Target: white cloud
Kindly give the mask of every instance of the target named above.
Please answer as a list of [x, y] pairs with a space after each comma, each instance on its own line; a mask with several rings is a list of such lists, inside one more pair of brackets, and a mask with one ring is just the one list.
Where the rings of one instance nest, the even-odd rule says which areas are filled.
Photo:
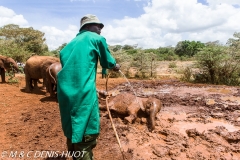
[[215, 6], [221, 4], [237, 5], [240, 5], [240, 1], [238, 0], [206, 0], [209, 5], [211, 6]]
[[111, 26], [106, 26], [103, 30], [103, 34], [106, 38], [109, 44], [121, 44], [123, 45], [127, 43], [136, 44], [145, 48], [154, 48], [162, 46], [175, 45], [182, 40], [198, 40], [204, 42], [213, 41], [218, 40], [224, 44], [226, 43], [227, 39], [232, 37], [233, 33], [240, 30], [240, 23], [236, 20], [240, 19], [240, 8], [235, 8], [231, 5], [240, 4], [239, 0], [208, 0], [209, 6], [203, 5], [195, 0], [186, 0], [182, 1], [176, 0], [152, 0], [144, 9], [145, 13], [137, 18], [126, 17], [120, 20], [115, 20]]
[[28, 23], [26, 19], [24, 19], [23, 15], [18, 15], [12, 10], [2, 6], [0, 6], [0, 26], [3, 26], [9, 24], [16, 24], [20, 26], [24, 26], [28, 25]]
[[48, 26], [44, 26], [39, 30], [45, 33], [46, 41], [47, 44], [50, 50], [56, 49], [61, 45], [64, 43], [68, 43], [69, 41], [75, 37], [79, 29], [79, 27], [73, 25], [69, 25], [67, 29], [66, 30], [62, 30], [55, 28], [57, 27]]

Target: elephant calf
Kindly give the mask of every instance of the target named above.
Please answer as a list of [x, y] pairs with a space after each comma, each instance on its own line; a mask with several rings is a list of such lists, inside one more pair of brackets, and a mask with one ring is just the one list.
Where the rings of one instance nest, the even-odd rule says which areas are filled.
[[[26, 86], [25, 91], [28, 92], [32, 92], [32, 90], [39, 90], [38, 86], [37, 85], [37, 80], [39, 79], [43, 79], [43, 86], [45, 86], [46, 76], [45, 77], [46, 68], [51, 65], [51, 64], [55, 62], [59, 62], [60, 61], [59, 58], [54, 57], [50, 56], [38, 56], [37, 55], [30, 57], [26, 62], [26, 64], [24, 68], [25, 78]], [[34, 85], [32, 89], [32, 81], [34, 81]]]
[[[144, 111], [149, 117], [150, 127], [151, 131], [155, 129], [155, 122], [156, 114], [161, 110], [162, 104], [160, 100], [156, 98], [151, 97], [147, 98], [140, 98], [128, 93], [123, 92], [114, 97], [110, 99], [108, 105], [110, 110], [122, 115], [126, 115], [126, 117], [124, 119], [131, 123], [137, 118], [137, 115], [140, 110]], [[102, 91], [98, 91], [99, 97], [103, 97], [106, 96], [106, 92]], [[100, 105], [100, 109], [106, 109], [106, 106], [105, 106]]]
[[47, 92], [51, 93], [50, 94], [50, 97], [54, 97], [56, 96], [54, 92], [56, 90], [57, 84], [57, 74], [62, 68], [61, 64], [60, 62], [56, 62], [52, 64], [46, 69], [46, 80]]

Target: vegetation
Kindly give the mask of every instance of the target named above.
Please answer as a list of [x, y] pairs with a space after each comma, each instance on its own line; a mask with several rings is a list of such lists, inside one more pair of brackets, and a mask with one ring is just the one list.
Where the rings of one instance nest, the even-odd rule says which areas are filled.
[[186, 56], [191, 57], [197, 54], [201, 49], [205, 47], [205, 44], [204, 44], [199, 41], [195, 42], [197, 41], [190, 41], [184, 40], [186, 41], [182, 41], [178, 42], [177, 46], [175, 48], [175, 54], [179, 55], [180, 57], [182, 56]]
[[[169, 46], [165, 47], [161, 47], [154, 49], [146, 49], [138, 48], [138, 45], [123, 45], [108, 46], [111, 52], [121, 66], [121, 71], [128, 77], [143, 78], [156, 77], [157, 61], [173, 61], [169, 64], [169, 68], [178, 68], [175, 61], [177, 60], [184, 61], [191, 60], [196, 61], [196, 68], [193, 69], [189, 67], [182, 69], [182, 80], [187, 81], [216, 84], [240, 85], [240, 45], [240, 33], [234, 33], [233, 38], [229, 38], [227, 45], [221, 45], [218, 41], [205, 43], [198, 41], [191, 41], [187, 40], [178, 42], [176, 47]], [[61, 50], [67, 44], [65, 43], [59, 46], [56, 50], [50, 51], [45, 43], [44, 33], [40, 31], [36, 30], [31, 27], [27, 28], [22, 28], [14, 24], [9, 24], [0, 28], [0, 54], [11, 57], [18, 62], [25, 62], [28, 58], [34, 54], [37, 55], [48, 55], [58, 57]], [[114, 72], [110, 75], [117, 78], [120, 74]]]
[[170, 65], [167, 67], [172, 68], [176, 68], [177, 67], [176, 62], [172, 62], [168, 64]]
[[234, 40], [233, 38], [229, 39], [228, 44], [228, 46], [222, 46], [217, 43], [211, 43], [209, 44], [198, 53], [196, 57], [199, 70], [199, 72], [195, 77], [195, 81], [198, 82], [202, 82], [214, 84], [238, 85], [240, 85], [240, 50], [239, 52], [240, 44], [240, 34], [235, 32], [234, 36]]
[[15, 60], [19, 62], [25, 62], [32, 54], [39, 55], [43, 55], [49, 52], [48, 47], [45, 43], [44, 33], [40, 32], [42, 31], [35, 30], [31, 27], [27, 28], [21, 28], [17, 25], [13, 24], [9, 24], [0, 28], [0, 51], [1, 55], [3, 55], [11, 57]]

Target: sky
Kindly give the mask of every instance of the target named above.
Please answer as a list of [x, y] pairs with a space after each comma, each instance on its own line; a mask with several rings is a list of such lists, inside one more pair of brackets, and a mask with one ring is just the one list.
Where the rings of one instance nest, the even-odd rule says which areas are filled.
[[56, 49], [64, 43], [67, 43], [77, 35], [80, 25], [80, 19], [87, 14], [95, 14], [104, 25], [101, 35], [105, 37], [108, 45], [136, 45], [140, 48], [156, 48], [170, 46], [176, 46], [179, 41], [189, 40], [190, 41], [200, 41], [204, 43], [218, 40], [221, 44], [226, 44], [227, 40], [233, 37], [234, 32], [240, 32], [240, 0], [0, 0], [0, 27], [9, 24], [16, 24], [22, 27], [32, 27], [45, 33], [46, 43], [51, 51]]

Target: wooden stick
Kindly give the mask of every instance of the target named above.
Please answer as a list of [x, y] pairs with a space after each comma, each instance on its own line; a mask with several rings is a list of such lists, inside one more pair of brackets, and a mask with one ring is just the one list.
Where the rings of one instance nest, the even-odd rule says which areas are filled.
[[122, 148], [120, 140], [118, 135], [114, 124], [112, 118], [111, 114], [108, 104], [109, 95], [106, 99], [106, 103], [107, 109], [109, 116], [112, 126], [113, 129], [118, 142], [120, 149], [121, 152], [123, 157], [123, 160], [125, 160], [124, 153], [123, 149]]
[[[120, 140], [118, 135], [114, 124], [112, 118], [110, 110], [108, 104], [108, 99], [111, 97], [107, 96], [106, 99], [106, 105], [108, 113], [112, 126], [113, 129], [118, 142], [120, 150], [122, 154], [123, 158], [123, 160], [125, 160], [124, 153], [123, 149], [122, 148]], [[106, 81], [106, 92], [107, 90], [107, 85], [108, 79], [110, 74], [108, 74]]]

